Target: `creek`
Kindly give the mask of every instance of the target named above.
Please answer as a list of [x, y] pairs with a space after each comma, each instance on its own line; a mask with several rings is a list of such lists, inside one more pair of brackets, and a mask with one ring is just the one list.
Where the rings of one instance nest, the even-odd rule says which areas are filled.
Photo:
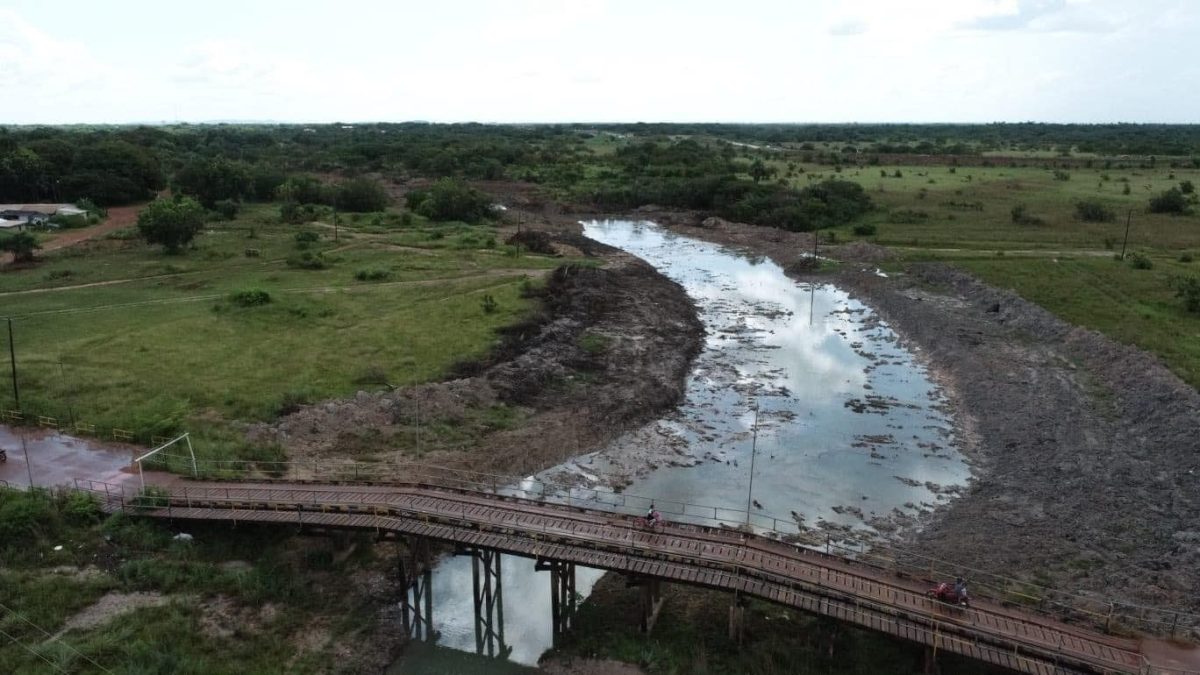
[[[797, 528], [835, 542], [854, 542], [917, 526], [919, 517], [953, 498], [970, 477], [970, 467], [957, 449], [946, 400], [915, 352], [905, 348], [892, 328], [866, 306], [832, 284], [797, 282], [770, 260], [676, 234], [649, 222], [609, 220], [584, 223], [584, 235], [638, 256], [684, 287], [696, 304], [707, 333], [704, 346], [688, 378], [684, 402], [661, 419], [624, 435], [607, 447], [544, 471], [537, 478], [575, 483], [605, 491], [619, 485], [622, 495], [650, 495], [668, 519], [696, 511], [683, 504], [709, 506], [719, 519], [748, 518], [755, 527]], [[511, 662], [533, 665], [552, 644], [549, 574], [534, 571], [534, 561], [505, 555], [502, 566], [504, 634]], [[464, 651], [475, 651], [471, 559], [449, 556], [438, 562], [432, 576], [433, 617], [439, 646]], [[585, 597], [604, 572], [577, 567], [576, 592]], [[437, 659], [424, 657], [407, 668], [401, 660], [391, 673], [433, 672]]]

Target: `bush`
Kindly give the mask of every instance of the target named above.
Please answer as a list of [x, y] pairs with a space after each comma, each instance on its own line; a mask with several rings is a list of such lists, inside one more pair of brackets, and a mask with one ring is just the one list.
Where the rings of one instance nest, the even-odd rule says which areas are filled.
[[929, 219], [929, 213], [920, 210], [906, 209], [894, 211], [889, 215], [888, 220], [893, 223], [900, 224], [919, 224]]
[[1103, 203], [1095, 200], [1082, 200], [1075, 203], [1076, 217], [1085, 222], [1112, 222], [1115, 218], [1115, 212]]
[[265, 305], [271, 303], [271, 297], [268, 292], [260, 289], [251, 289], [234, 292], [229, 297], [229, 301], [235, 305], [243, 307], [252, 307]]
[[1127, 256], [1130, 265], [1133, 269], [1144, 270], [1148, 270], [1153, 268], [1153, 261], [1145, 255], [1137, 252], [1133, 252]]
[[388, 269], [372, 268], [367, 268], [356, 271], [354, 277], [360, 281], [382, 281], [391, 278], [391, 273]]
[[295, 241], [299, 244], [306, 245], [317, 242], [319, 239], [319, 234], [314, 231], [310, 231], [306, 230], [306, 231], [297, 232], [294, 236]]
[[1175, 280], [1176, 292], [1177, 297], [1183, 300], [1186, 310], [1192, 313], [1200, 313], [1200, 277], [1180, 277]]
[[1070, 173], [1060, 170], [1055, 170], [1053, 173], [1054, 179], [1058, 181], [1070, 181]]
[[1181, 254], [1179, 258], [1179, 262], [1184, 263], [1189, 263], [1193, 262], [1193, 254], [1189, 252], [1184, 252], [1186, 253]]
[[1149, 210], [1153, 213], [1178, 214], [1186, 213], [1188, 204], [1186, 199], [1180, 189], [1172, 187], [1159, 195], [1150, 199], [1149, 204]]
[[288, 267], [312, 270], [320, 270], [325, 269], [329, 266], [326, 260], [319, 253], [314, 255], [312, 252], [305, 251], [298, 256], [294, 256], [287, 258], [286, 263]]
[[225, 199], [216, 202], [214, 206], [214, 210], [222, 220], [231, 221], [235, 219], [240, 211], [240, 203], [231, 199]]
[[858, 236], [872, 236], [876, 234], [877, 228], [875, 224], [865, 223], [867, 224], [858, 224], [853, 227], [853, 233]]
[[1013, 223], [1024, 225], [1042, 225], [1044, 221], [1039, 217], [1029, 213], [1025, 204], [1017, 204], [1011, 210], [1011, 218]]
[[481, 308], [484, 313], [490, 314], [495, 312], [499, 307], [498, 303], [493, 296], [489, 294], [485, 294], [481, 299]]
[[1179, 185], [1180, 192], [1185, 195], [1189, 195], [1195, 193], [1195, 188], [1194, 183], [1190, 180], [1183, 180]]

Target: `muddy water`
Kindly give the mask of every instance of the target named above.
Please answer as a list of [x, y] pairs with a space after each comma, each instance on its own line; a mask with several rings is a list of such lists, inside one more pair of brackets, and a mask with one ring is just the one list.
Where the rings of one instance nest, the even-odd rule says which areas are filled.
[[[572, 481], [603, 489], [619, 485], [622, 494], [655, 496], [660, 509], [669, 514], [683, 509], [682, 503], [723, 507], [719, 518], [742, 519], [749, 500], [753, 524], [770, 526], [773, 515], [781, 528], [810, 530], [814, 537], [846, 541], [914, 525], [917, 515], [949, 499], [969, 478], [969, 467], [954, 447], [952, 422], [944, 411], [945, 401], [914, 354], [899, 346], [895, 333], [868, 308], [834, 286], [792, 281], [773, 263], [712, 244], [682, 237], [648, 222], [604, 221], [585, 223], [585, 235], [639, 256], [682, 285], [696, 302], [709, 335], [689, 380], [685, 401], [666, 418], [624, 436], [609, 447], [543, 472], [540, 477]], [[532, 561], [505, 556], [503, 571], [505, 641], [515, 662], [533, 664], [552, 644], [549, 575], [535, 572]], [[470, 559], [449, 557], [434, 570], [434, 618], [442, 646], [469, 651], [475, 650]], [[579, 569], [577, 591], [586, 596], [601, 572]], [[394, 672], [428, 672], [425, 667], [405, 669], [401, 663]]]

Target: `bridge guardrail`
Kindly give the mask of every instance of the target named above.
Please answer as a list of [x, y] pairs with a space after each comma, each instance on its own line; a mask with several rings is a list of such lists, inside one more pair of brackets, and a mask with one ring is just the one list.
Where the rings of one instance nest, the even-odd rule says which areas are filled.
[[[338, 463], [200, 459], [196, 471], [199, 478], [234, 480], [275, 480], [377, 484], [418, 481], [443, 487], [460, 488], [598, 509], [629, 515], [643, 515], [651, 504], [667, 518], [681, 522], [738, 529], [749, 526], [756, 532], [792, 544], [850, 557], [861, 562], [930, 581], [967, 577], [975, 594], [1068, 622], [1086, 621], [1110, 631], [1139, 631], [1175, 637], [1182, 630], [1200, 630], [1200, 614], [1169, 608], [1150, 607], [1063, 591], [943, 560], [894, 545], [881, 546], [853, 536], [840, 540], [806, 527], [796, 520], [739, 508], [695, 504], [678, 500], [662, 499], [602, 488], [556, 482], [536, 477], [495, 474], [415, 462], [391, 463], [344, 462]], [[179, 473], [192, 474], [191, 458], [185, 455], [162, 455], [161, 463]]]
[[[297, 493], [313, 493], [303, 488], [256, 488], [266, 491], [266, 497], [233, 496], [230, 487], [176, 486], [168, 490], [151, 488], [145, 491], [88, 479], [76, 479], [75, 487], [117, 504], [124, 510], [133, 509], [166, 510], [169, 518], [172, 508], [191, 508], [193, 501], [197, 506], [210, 507], [215, 503], [252, 510], [278, 510], [279, 502], [304, 507], [306, 501], [294, 499]], [[942, 632], [945, 627], [973, 630], [974, 619], [970, 626], [958, 621], [948, 621], [938, 616], [939, 603], [906, 588], [903, 592], [914, 593], [927, 603], [928, 611], [919, 615], [929, 622], [929, 626], [916, 628], [942, 645], [979, 646], [977, 637], [970, 639]], [[839, 605], [841, 610], [859, 617], [863, 626], [882, 621], [895, 626], [901, 625], [896, 617], [905, 616], [910, 622], [906, 626], [912, 630], [911, 617], [897, 607], [862, 598], [853, 598], [854, 604]], [[339, 501], [319, 500], [315, 493], [309, 509], [315, 513], [347, 513], [397, 519], [396, 508], [390, 504], [364, 505], [363, 501]], [[820, 588], [825, 587], [820, 574], [808, 582], [778, 575], [766, 569], [748, 568], [736, 560], [694, 553], [691, 557], [732, 568], [734, 577], [757, 578], [789, 586], [808, 583]], [[1041, 653], [1053, 659], [1055, 647], [1026, 640], [1027, 654], [1021, 654], [1019, 646], [1012, 656], [1020, 661], [1034, 663], [1031, 653]], [[1143, 661], [1138, 673], [1169, 675], [1197, 675], [1196, 671], [1151, 667], [1144, 655], [1125, 651]], [[589, 538], [573, 530], [550, 526], [547, 520], [540, 529], [530, 530], [544, 536], [569, 535], [577, 539]], [[626, 547], [649, 555], [662, 552], [640, 543], [633, 535], [643, 530], [631, 523]], [[464, 501], [462, 515], [457, 517], [460, 525], [474, 528], [478, 523], [466, 513], [474, 504]], [[304, 508], [296, 508], [297, 524], [304, 525]], [[1058, 656], [1065, 656], [1061, 639], [1056, 649]], [[662, 561], [666, 565], [683, 569], [674, 561]], [[452, 522], [455, 518], [452, 513], [442, 518]], [[829, 570], [823, 569], [827, 584]], [[419, 485], [405, 481], [410, 488]]]

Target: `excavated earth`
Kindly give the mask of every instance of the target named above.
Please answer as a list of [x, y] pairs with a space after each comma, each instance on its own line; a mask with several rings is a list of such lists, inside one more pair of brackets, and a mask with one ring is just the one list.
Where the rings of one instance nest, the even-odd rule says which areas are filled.
[[[532, 473], [601, 444], [628, 428], [646, 422], [680, 401], [691, 361], [700, 350], [704, 330], [685, 291], [636, 257], [570, 233], [552, 235], [551, 245], [594, 260], [596, 265], [565, 265], [552, 272], [539, 292], [542, 309], [527, 321], [506, 330], [498, 346], [485, 360], [458, 365], [454, 379], [384, 392], [361, 391], [352, 398], [303, 407], [271, 424], [254, 425], [247, 433], [251, 441], [280, 443], [291, 459], [333, 462], [367, 459], [377, 461], [419, 458], [428, 463], [510, 475]], [[502, 405], [517, 422], [499, 424], [491, 414]]]

